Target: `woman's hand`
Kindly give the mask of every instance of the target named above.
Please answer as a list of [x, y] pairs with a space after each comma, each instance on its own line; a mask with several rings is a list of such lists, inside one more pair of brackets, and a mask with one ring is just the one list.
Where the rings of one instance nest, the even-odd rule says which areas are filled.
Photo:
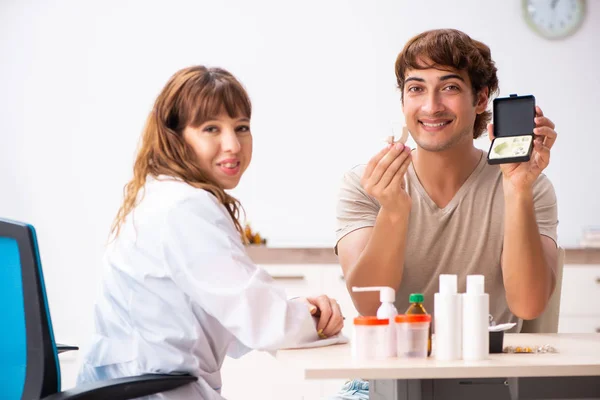
[[339, 333], [343, 327], [343, 318], [340, 307], [336, 300], [324, 295], [316, 297], [307, 297], [305, 299], [309, 305], [309, 310], [311, 314], [318, 319], [317, 328], [317, 332], [321, 338], [325, 338], [333, 336]]

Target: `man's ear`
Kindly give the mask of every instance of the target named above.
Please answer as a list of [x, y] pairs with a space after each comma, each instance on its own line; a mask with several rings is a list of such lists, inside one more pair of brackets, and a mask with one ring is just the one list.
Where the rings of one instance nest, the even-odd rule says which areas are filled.
[[489, 88], [485, 87], [484, 87], [477, 93], [477, 97], [475, 107], [476, 105], [476, 114], [480, 114], [486, 111], [488, 104]]

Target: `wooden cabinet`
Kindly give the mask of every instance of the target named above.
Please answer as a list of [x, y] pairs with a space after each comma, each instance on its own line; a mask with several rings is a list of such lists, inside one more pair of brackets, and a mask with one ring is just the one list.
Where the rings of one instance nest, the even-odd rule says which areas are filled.
[[345, 318], [343, 331], [342, 332], [346, 337], [351, 338], [353, 326], [353, 320], [358, 314], [346, 286], [341, 267], [336, 265], [327, 265], [323, 270], [323, 283], [324, 281], [323, 293], [335, 299], [339, 304]]
[[569, 316], [563, 316], [561, 315], [559, 319], [559, 332], [564, 333], [600, 333], [600, 315], [593, 317]]
[[578, 264], [564, 265], [564, 267], [559, 318], [559, 332], [570, 333], [600, 333], [600, 265]]
[[75, 387], [81, 361], [81, 350], [77, 351], [71, 351], [59, 354], [59, 360], [61, 372], [61, 390], [67, 390]]
[[297, 400], [320, 399], [321, 391], [320, 381], [305, 381], [300, 371], [295, 371], [293, 367], [283, 365], [268, 353], [254, 351], [238, 359], [226, 358], [222, 368], [222, 396], [229, 400], [261, 399], [268, 400], [284, 399]]

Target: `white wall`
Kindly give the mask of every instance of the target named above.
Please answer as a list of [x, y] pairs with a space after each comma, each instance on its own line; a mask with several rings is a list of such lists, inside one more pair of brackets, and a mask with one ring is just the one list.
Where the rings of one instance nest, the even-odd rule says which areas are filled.
[[[546, 114], [555, 121], [560, 137], [552, 153], [552, 162], [547, 171], [559, 196], [559, 234], [562, 245], [577, 245], [582, 226], [600, 224], [599, 161], [595, 158], [600, 139], [596, 121], [600, 87], [597, 69], [600, 62], [600, 2], [588, 1], [588, 19], [575, 37], [556, 42], [546, 41], [528, 29], [521, 15], [521, 1], [342, 1], [162, 1], [7, 1], [0, 1], [0, 215], [33, 223], [38, 231], [57, 339], [82, 343], [90, 327], [89, 314], [108, 228], [121, 199], [121, 189], [130, 175], [133, 154], [144, 119], [163, 83], [179, 68], [198, 63], [228, 68], [246, 84], [254, 104], [253, 130], [255, 137], [254, 161], [242, 185], [235, 192], [243, 202], [255, 229], [267, 236], [272, 245], [329, 245], [333, 243], [335, 195], [340, 177], [350, 166], [367, 161], [391, 130], [391, 121], [403, 121], [393, 71], [394, 58], [411, 36], [429, 28], [455, 27], [488, 44], [499, 69], [501, 95], [533, 93]], [[477, 145], [487, 148], [486, 138]]]

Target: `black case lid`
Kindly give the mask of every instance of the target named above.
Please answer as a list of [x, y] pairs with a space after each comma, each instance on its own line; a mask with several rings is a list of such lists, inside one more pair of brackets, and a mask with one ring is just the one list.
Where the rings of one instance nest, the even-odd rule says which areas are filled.
[[494, 134], [497, 137], [517, 136], [520, 135], [533, 134], [533, 130], [535, 126], [535, 97], [532, 95], [521, 96], [511, 95], [508, 97], [494, 99], [493, 104], [493, 112]]

